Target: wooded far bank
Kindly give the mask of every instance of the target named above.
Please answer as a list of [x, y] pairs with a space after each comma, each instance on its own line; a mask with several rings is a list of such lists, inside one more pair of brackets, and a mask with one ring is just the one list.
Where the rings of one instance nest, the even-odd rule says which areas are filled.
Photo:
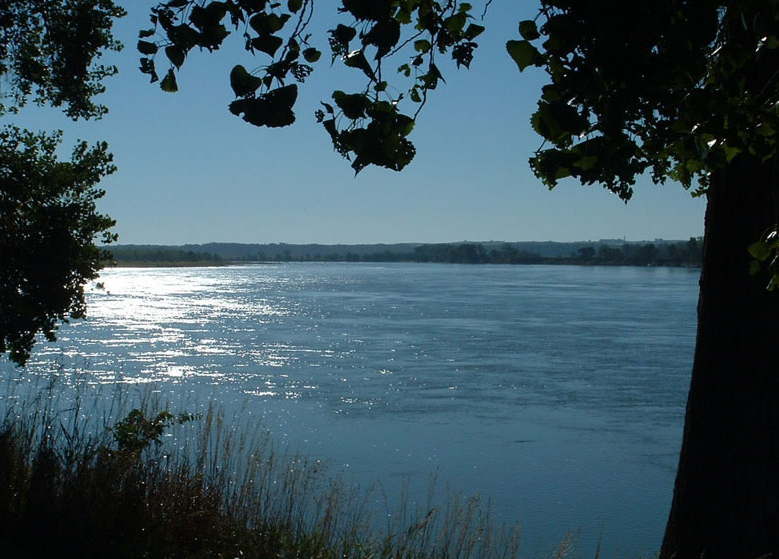
[[702, 241], [699, 237], [684, 241], [669, 241], [663, 240], [632, 242], [613, 240], [603, 240], [595, 242], [469, 242], [426, 244], [417, 243], [341, 245], [307, 244], [261, 244], [213, 243], [198, 245], [164, 246], [156, 245], [121, 245], [106, 247], [111, 253], [116, 265], [211, 265], [240, 262], [393, 262], [495, 264], [556, 264], [697, 267], [701, 265]]

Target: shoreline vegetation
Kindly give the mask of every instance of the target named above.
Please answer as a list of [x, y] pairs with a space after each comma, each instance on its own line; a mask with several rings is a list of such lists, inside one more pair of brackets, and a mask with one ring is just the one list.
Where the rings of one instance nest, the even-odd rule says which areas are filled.
[[358, 245], [320, 245], [213, 243], [202, 245], [163, 246], [159, 245], [120, 245], [103, 247], [112, 255], [108, 265], [120, 267], [173, 267], [220, 266], [239, 263], [286, 262], [399, 262], [422, 263], [591, 265], [608, 266], [637, 266], [700, 267], [702, 256], [702, 238], [691, 238], [686, 241], [629, 242], [614, 240], [566, 243], [546, 242], [471, 242], [428, 244]]
[[[293, 453], [274, 444], [269, 432], [257, 421], [238, 414], [229, 418], [212, 403], [201, 414], [173, 413], [166, 404], [141, 396], [130, 399], [118, 388], [112, 395], [94, 394], [88, 398], [49, 385], [20, 396], [7, 390], [0, 400], [0, 557], [45, 557], [187, 559], [214, 557], [273, 559], [288, 557], [341, 559], [516, 559], [519, 548], [519, 528], [515, 525], [496, 526], [479, 498], [450, 495], [441, 502], [433, 497], [434, 483], [426, 503], [414, 504], [406, 497], [397, 505], [381, 500], [382, 487], [365, 489], [349, 485], [343, 475], [332, 475], [325, 464]], [[562, 558], [575, 547], [567, 536], [554, 555]]]

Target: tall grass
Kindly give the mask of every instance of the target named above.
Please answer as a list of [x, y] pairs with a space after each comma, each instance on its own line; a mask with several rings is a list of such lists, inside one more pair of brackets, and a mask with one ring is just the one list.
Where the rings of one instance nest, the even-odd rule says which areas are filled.
[[515, 559], [519, 546], [518, 528], [494, 526], [488, 510], [476, 497], [453, 496], [436, 505], [433, 488], [425, 506], [411, 505], [407, 495], [388, 516], [375, 504], [380, 488], [358, 489], [330, 472], [325, 465], [276, 446], [266, 428], [239, 415], [228, 417], [213, 404], [198, 417], [172, 415], [165, 404], [147, 396], [133, 401], [121, 390], [110, 398], [59, 397], [56, 389], [43, 390], [33, 398], [18, 397], [6, 391], [0, 418], [0, 557], [167, 558], [463, 559]]

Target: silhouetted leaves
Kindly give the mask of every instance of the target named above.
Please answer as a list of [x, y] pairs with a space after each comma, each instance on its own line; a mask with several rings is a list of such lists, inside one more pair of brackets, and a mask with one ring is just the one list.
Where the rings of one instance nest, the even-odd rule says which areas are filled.
[[284, 24], [289, 17], [286, 13], [284, 17], [280, 17], [274, 13], [267, 14], [263, 13], [258, 13], [252, 17], [249, 21], [250, 26], [261, 36], [275, 33], [283, 28]]
[[348, 13], [359, 20], [381, 21], [390, 17], [393, 10], [391, 2], [381, 0], [377, 0], [367, 2], [363, 0], [342, 0], [342, 7], [338, 10], [343, 13]]
[[380, 59], [389, 53], [393, 47], [397, 45], [401, 35], [400, 23], [394, 19], [390, 18], [378, 21], [362, 39], [363, 45], [373, 45], [377, 47], [375, 58]]
[[292, 108], [296, 100], [298, 91], [295, 84], [290, 85], [278, 88], [252, 99], [240, 99], [233, 102], [229, 105], [229, 110], [234, 114], [241, 117], [247, 122], [256, 126], [281, 127], [290, 125], [296, 120]]
[[243, 97], [253, 94], [263, 83], [262, 78], [251, 75], [242, 65], [236, 65], [232, 70], [230, 74], [230, 85], [237, 97]]
[[[124, 16], [124, 10], [109, 0], [97, 3], [91, 0], [72, 0], [68, 2], [42, 2], [35, 0], [14, 0], [3, 2], [0, 11], [0, 76], [3, 84], [0, 99], [0, 116], [9, 111], [15, 112], [30, 100], [37, 104], [50, 104], [55, 107], [64, 107], [65, 114], [74, 119], [99, 117], [106, 113], [106, 108], [93, 102], [93, 97], [104, 91], [102, 80], [117, 73], [116, 67], [98, 64], [100, 55], [107, 50], [119, 50], [122, 46], [110, 35], [114, 19]], [[141, 49], [154, 47], [150, 43], [142, 42]]]
[[333, 56], [334, 61], [338, 57], [346, 56], [349, 51], [349, 44], [356, 35], [357, 32], [355, 28], [341, 24], [338, 24], [336, 28], [329, 31], [329, 43]]
[[113, 172], [112, 158], [103, 142], [91, 148], [84, 142], [75, 145], [70, 161], [59, 161], [57, 154], [61, 134], [36, 134], [6, 125], [0, 132], [0, 176], [4, 177], [0, 190], [0, 332], [0, 355], [8, 352], [11, 360], [21, 366], [28, 360], [37, 333], [41, 332], [49, 340], [55, 340], [58, 323], [73, 318], [83, 318], [85, 313], [84, 284], [97, 277], [103, 252], [95, 245], [95, 237], [100, 234], [104, 243], [116, 239], [108, 231], [114, 223], [110, 218], [97, 212], [96, 203], [105, 193], [97, 186], [100, 180]]
[[255, 49], [264, 52], [273, 57], [284, 42], [282, 38], [274, 35], [261, 35], [255, 38], [250, 41], [251, 46]]
[[177, 67], [182, 67], [186, 57], [186, 53], [181, 49], [174, 46], [167, 46], [165, 50], [166, 55], [173, 65]]
[[748, 248], [748, 252], [754, 258], [751, 262], [749, 271], [751, 276], [757, 276], [765, 267], [769, 280], [766, 288], [771, 292], [779, 286], [779, 226], [775, 225], [765, 232], [760, 240], [752, 244]]
[[[102, 143], [90, 147], [82, 141], [74, 147], [70, 160], [59, 161], [62, 133], [35, 133], [12, 126], [4, 126], [0, 131], [0, 307], [0, 355], [7, 353], [14, 364], [25, 365], [39, 332], [48, 340], [55, 341], [58, 325], [72, 318], [82, 318], [85, 312], [84, 285], [97, 276], [103, 251], [94, 244], [98, 235], [105, 244], [116, 238], [108, 232], [114, 221], [97, 212], [96, 203], [105, 193], [97, 186], [101, 179], [115, 171], [106, 145]], [[74, 119], [101, 118], [107, 111], [106, 107], [95, 103], [92, 98], [105, 90], [101, 80], [116, 73], [116, 67], [97, 64], [99, 57], [107, 51], [121, 49], [110, 33], [114, 20], [124, 15], [124, 10], [109, 0], [71, 0], [67, 2], [42, 2], [35, 0], [3, 1], [0, 10], [0, 78], [2, 85], [0, 116], [17, 111], [30, 100], [39, 105], [62, 107], [66, 115]], [[152, 43], [141, 41], [140, 49], [157, 50]]]
[[336, 104], [343, 112], [344, 116], [352, 120], [363, 118], [367, 117], [367, 111], [372, 103], [364, 94], [347, 94], [342, 91], [334, 91], [333, 98]]
[[312, 47], [310, 48], [304, 49], [302, 53], [305, 60], [310, 63], [314, 63], [318, 61], [321, 56], [322, 52]]
[[520, 34], [525, 40], [532, 41], [540, 38], [536, 23], [531, 20], [525, 20], [520, 22], [519, 26], [519, 30]]
[[[333, 96], [340, 116], [336, 118], [331, 107], [329, 119], [321, 109], [314, 114], [327, 130], [338, 152], [351, 160], [356, 172], [371, 164], [399, 170], [413, 158], [415, 150], [407, 138], [415, 117], [401, 114], [399, 104], [412, 102], [418, 114], [429, 95], [445, 79], [435, 61], [436, 54], [449, 54], [458, 67], [471, 65], [477, 44], [474, 39], [484, 32], [484, 27], [472, 22], [471, 3], [459, 2], [443, 5], [433, 0], [383, 0], [372, 2], [341, 0], [339, 10], [345, 17], [327, 32], [333, 63], [340, 61], [347, 68], [357, 70], [367, 82], [363, 92], [348, 94], [337, 90]], [[313, 13], [313, 3], [302, 0], [271, 2], [264, 0], [227, 0], [223, 1], [173, 0], [152, 8], [153, 29], [143, 30], [140, 35], [141, 71], [158, 80], [155, 55], [163, 47], [171, 65], [160, 85], [166, 91], [176, 91], [176, 74], [193, 48], [217, 50], [230, 32], [226, 25], [241, 33], [244, 48], [252, 54], [263, 52], [273, 60], [249, 74], [243, 66], [235, 66], [230, 75], [231, 87], [238, 98], [229, 105], [230, 111], [256, 126], [284, 126], [295, 121], [293, 108], [298, 90], [286, 84], [292, 79], [302, 83], [308, 78], [322, 54], [305, 31]], [[404, 50], [411, 58], [397, 70], [401, 77], [410, 78], [403, 90], [383, 75], [383, 62], [395, 56], [403, 56]]]
[[367, 60], [364, 54], [364, 51], [360, 50], [361, 51], [355, 51], [347, 55], [344, 60], [344, 64], [348, 67], [357, 68], [363, 71], [363, 73], [373, 81], [376, 81], [376, 77], [370, 64]]
[[[733, 5], [723, 9], [714, 5], [637, 2], [623, 4], [615, 11], [609, 3], [573, 3], [561, 0], [546, 0], [538, 24], [530, 19], [519, 23], [520, 40], [508, 41], [507, 50], [521, 71], [530, 66], [544, 67], [552, 82], [544, 86], [538, 108], [531, 120], [533, 128], [553, 145], [539, 150], [530, 162], [537, 175], [551, 188], [562, 176], [573, 176], [587, 184], [598, 182], [624, 199], [629, 199], [636, 176], [650, 169], [653, 181], [678, 180], [687, 188], [697, 181], [699, 194], [705, 192], [712, 171], [722, 169], [744, 153], [763, 162], [777, 155], [777, 113], [763, 96], [776, 96], [776, 83], [765, 68], [776, 68], [774, 44], [778, 45], [779, 16], [769, 8], [762, 9]], [[747, 11], [755, 17], [742, 17]], [[540, 48], [530, 42], [540, 41]]]
[[520, 71], [522, 71], [529, 66], [537, 64], [541, 59], [538, 50], [532, 46], [530, 42], [526, 40], [519, 41], [515, 40], [511, 40], [506, 43], [506, 49], [511, 57], [517, 65]]
[[147, 41], [139, 40], [137, 44], [137, 48], [142, 54], [149, 55], [153, 55], [157, 53], [158, 49], [157, 45], [153, 43]]
[[178, 91], [178, 88], [174, 70], [171, 68], [166, 74], [160, 84], [161, 89], [166, 92], [172, 93]]

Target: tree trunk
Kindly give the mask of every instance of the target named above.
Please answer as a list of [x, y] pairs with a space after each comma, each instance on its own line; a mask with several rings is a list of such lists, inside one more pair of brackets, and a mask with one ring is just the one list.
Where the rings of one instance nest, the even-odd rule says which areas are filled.
[[698, 308], [698, 333], [681, 452], [670, 514], [660, 555], [661, 559], [753, 559], [759, 557], [779, 558], [779, 325], [779, 291], [767, 292], [768, 277], [763, 273], [751, 278], [747, 270], [750, 258], [746, 247], [760, 238], [766, 229], [777, 221], [775, 198], [775, 160], [762, 165], [740, 155], [724, 170], [714, 175], [708, 194], [703, 261]]

